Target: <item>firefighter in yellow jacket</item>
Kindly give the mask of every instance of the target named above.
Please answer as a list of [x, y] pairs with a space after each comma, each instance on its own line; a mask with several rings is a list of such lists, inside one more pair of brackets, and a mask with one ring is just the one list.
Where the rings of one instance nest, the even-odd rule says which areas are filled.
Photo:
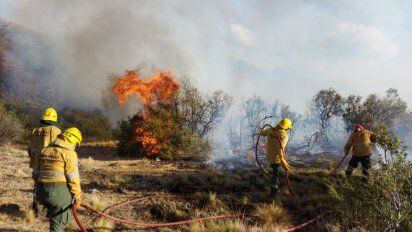
[[279, 142], [274, 130], [271, 128], [261, 131], [261, 135], [267, 137], [266, 147], [267, 151], [267, 160], [270, 164], [273, 170], [273, 173], [271, 178], [270, 189], [270, 195], [272, 198], [275, 197], [278, 191], [280, 183], [280, 166], [282, 166], [285, 170], [289, 170], [290, 168], [282, 151], [282, 146], [284, 150], [285, 149], [289, 139], [287, 133], [293, 126], [292, 120], [285, 118], [280, 121], [280, 123], [274, 128], [279, 135], [281, 139], [281, 145]]
[[33, 130], [30, 139], [30, 143], [28, 148], [28, 152], [30, 157], [30, 167], [32, 171], [33, 180], [37, 179], [38, 171], [39, 173], [38, 161], [38, 157], [42, 149], [47, 146], [51, 143], [55, 141], [57, 137], [62, 131], [56, 126], [58, 117], [56, 110], [52, 108], [47, 108], [44, 112], [40, 121], [40, 126], [34, 129]]
[[358, 167], [360, 162], [362, 166], [362, 172], [364, 176], [364, 180], [368, 179], [369, 173], [368, 171], [371, 167], [371, 162], [370, 158], [372, 154], [372, 142], [375, 138], [375, 134], [370, 131], [365, 129], [362, 125], [359, 124], [355, 126], [354, 131], [350, 136], [346, 145], [345, 146], [345, 155], [348, 155], [352, 148], [352, 157], [350, 161], [345, 174], [349, 178], [352, 174], [353, 170]]
[[81, 201], [81, 190], [78, 166], [78, 158], [74, 148], [82, 142], [82, 136], [80, 131], [76, 128], [69, 128], [59, 135], [55, 142], [41, 151], [39, 161], [39, 173], [37, 181], [36, 194], [41, 204], [42, 204], [48, 209], [47, 216], [49, 217], [50, 225], [50, 231], [62, 231], [72, 218], [71, 204], [73, 203], [79, 205]]

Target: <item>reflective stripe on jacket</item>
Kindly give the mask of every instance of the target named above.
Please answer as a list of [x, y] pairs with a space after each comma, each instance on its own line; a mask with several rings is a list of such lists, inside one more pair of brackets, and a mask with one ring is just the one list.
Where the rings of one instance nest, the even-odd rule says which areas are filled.
[[351, 134], [345, 147], [345, 154], [349, 154], [351, 147], [353, 156], [359, 157], [370, 156], [372, 153], [372, 144], [371, 140], [375, 135], [374, 133], [370, 131], [365, 129], [365, 130], [359, 132], [355, 132]]
[[[282, 150], [276, 135], [272, 128], [268, 128], [270, 129], [263, 130], [261, 133], [262, 136], [267, 136], [266, 148], [267, 152], [267, 161], [271, 164], [280, 164], [283, 156]], [[276, 129], [282, 140], [282, 145], [285, 149], [288, 142], [288, 136], [286, 130], [281, 129], [277, 127], [274, 129]]]
[[33, 170], [33, 174], [39, 173], [38, 172], [38, 156], [41, 151], [43, 148], [48, 146], [57, 139], [57, 137], [61, 132], [61, 131], [58, 127], [50, 125], [39, 127], [33, 130], [31, 135], [30, 142], [28, 149], [30, 157], [30, 166]]
[[54, 143], [47, 147], [42, 150], [39, 159], [39, 168], [38, 182], [44, 183], [63, 182], [67, 182], [69, 189], [71, 193], [75, 199], [79, 198], [81, 194], [80, 180], [78, 166], [78, 159], [77, 154], [75, 151], [75, 144], [70, 143], [68, 140], [63, 137], [59, 137]]

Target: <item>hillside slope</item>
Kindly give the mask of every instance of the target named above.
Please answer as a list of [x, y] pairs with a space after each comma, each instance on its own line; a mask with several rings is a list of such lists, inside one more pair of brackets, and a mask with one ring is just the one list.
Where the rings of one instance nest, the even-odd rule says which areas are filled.
[[9, 101], [11, 100], [26, 103], [35, 106], [41, 106], [51, 104], [56, 102], [57, 91], [55, 80], [59, 67], [53, 49], [53, 44], [45, 37], [38, 33], [29, 30], [21, 26], [6, 22], [0, 18], [0, 96]]

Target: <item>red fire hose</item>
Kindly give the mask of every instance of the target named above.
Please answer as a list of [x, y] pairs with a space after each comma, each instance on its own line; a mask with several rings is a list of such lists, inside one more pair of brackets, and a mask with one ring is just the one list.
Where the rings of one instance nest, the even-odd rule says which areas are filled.
[[[282, 140], [279, 134], [275, 128], [268, 124], [266, 124], [262, 127], [261, 132], [265, 127], [269, 127], [273, 130], [280, 145], [282, 153], [286, 160], [286, 154], [284, 150], [284, 148], [282, 144]], [[263, 169], [263, 168], [259, 162], [258, 155], [258, 147], [260, 139], [260, 134], [259, 132], [258, 137], [256, 142], [255, 151], [255, 155], [257, 163], [259, 167], [264, 174], [270, 178], [272, 177]], [[287, 185], [289, 192], [292, 196], [294, 196], [291, 186], [289, 176], [289, 171], [287, 170], [285, 170], [285, 177]]]
[[[132, 220], [123, 219], [112, 216], [94, 209], [91, 207], [81, 203], [81, 207], [82, 207], [94, 213], [109, 219], [122, 223], [131, 225], [135, 225], [141, 229], [151, 229], [163, 227], [177, 226], [209, 220], [223, 219], [230, 218], [241, 218], [247, 215], [242, 214], [227, 214], [193, 219], [175, 222], [161, 223], [148, 223], [140, 222]], [[327, 212], [305, 222], [287, 229], [286, 232], [291, 232], [296, 231], [305, 227], [311, 224], [325, 215], [331, 212]], [[81, 221], [77, 211], [77, 205], [72, 205], [73, 214], [77, 223], [81, 230], [81, 232], [87, 232], [85, 225]], [[142, 197], [144, 198], [139, 198], [127, 201], [117, 204], [111, 206], [105, 209], [104, 211], [117, 207], [148, 199], [148, 197]], [[255, 216], [256, 218], [257, 214], [252, 214], [248, 216]]]
[[85, 226], [81, 221], [79, 216], [77, 212], [77, 206], [76, 204], [72, 204], [71, 207], [75, 220], [79, 227], [81, 231], [81, 232], [85, 232], [87, 231]]
[[[81, 203], [81, 207], [82, 207], [94, 213], [109, 219], [122, 223], [131, 225], [135, 225], [141, 229], [151, 229], [163, 227], [177, 226], [209, 220], [223, 219], [230, 218], [241, 218], [247, 215], [243, 214], [228, 214], [198, 218], [187, 220], [175, 222], [161, 223], [150, 223], [140, 222], [132, 220], [123, 219], [112, 216], [104, 212], [117, 207], [122, 206], [136, 202], [140, 202], [148, 199], [151, 197], [142, 197], [115, 204], [107, 208], [102, 212], [96, 210], [91, 207]], [[303, 228], [311, 224], [325, 215], [330, 213], [329, 211], [301, 224], [292, 227], [286, 230], [286, 231], [290, 232], [298, 230]], [[73, 204], [72, 207], [74, 217], [81, 231], [82, 232], [87, 232], [85, 225], [81, 221], [77, 211], [77, 205]], [[252, 214], [247, 216], [252, 216], [256, 217], [256, 214]]]
[[[181, 221], [174, 222], [160, 223], [148, 223], [125, 219], [118, 218], [99, 211], [85, 204], [81, 204], [81, 208], [82, 207], [94, 213], [104, 217], [120, 223], [132, 225], [136, 226], [142, 229], [151, 229], [155, 228], [175, 226], [182, 225], [204, 221], [209, 220], [221, 219], [230, 218], [241, 218], [245, 215], [239, 214], [228, 214], [198, 218]], [[82, 232], [87, 232], [85, 225], [81, 221], [79, 216], [77, 212], [77, 207], [74, 205], [72, 205], [72, 208], [75, 219], [80, 228]], [[123, 206], [127, 203], [122, 203]], [[129, 203], [133, 201], [129, 201]]]
[[301, 229], [313, 223], [317, 220], [326, 215], [330, 214], [332, 212], [327, 212], [322, 214], [321, 214], [314, 218], [307, 221], [303, 223], [290, 228], [285, 231], [287, 232], [293, 232]]

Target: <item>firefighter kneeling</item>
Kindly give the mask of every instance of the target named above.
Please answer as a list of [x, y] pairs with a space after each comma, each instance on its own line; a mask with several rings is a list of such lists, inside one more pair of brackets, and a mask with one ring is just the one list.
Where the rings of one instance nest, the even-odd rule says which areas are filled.
[[37, 181], [36, 192], [37, 199], [48, 209], [47, 216], [50, 222], [50, 231], [63, 231], [65, 227], [73, 217], [71, 209], [72, 203], [80, 205], [81, 199], [81, 190], [78, 166], [78, 158], [74, 148], [82, 142], [82, 136], [80, 132], [77, 128], [69, 128], [59, 135], [55, 142], [42, 150], [39, 159], [39, 173]]

